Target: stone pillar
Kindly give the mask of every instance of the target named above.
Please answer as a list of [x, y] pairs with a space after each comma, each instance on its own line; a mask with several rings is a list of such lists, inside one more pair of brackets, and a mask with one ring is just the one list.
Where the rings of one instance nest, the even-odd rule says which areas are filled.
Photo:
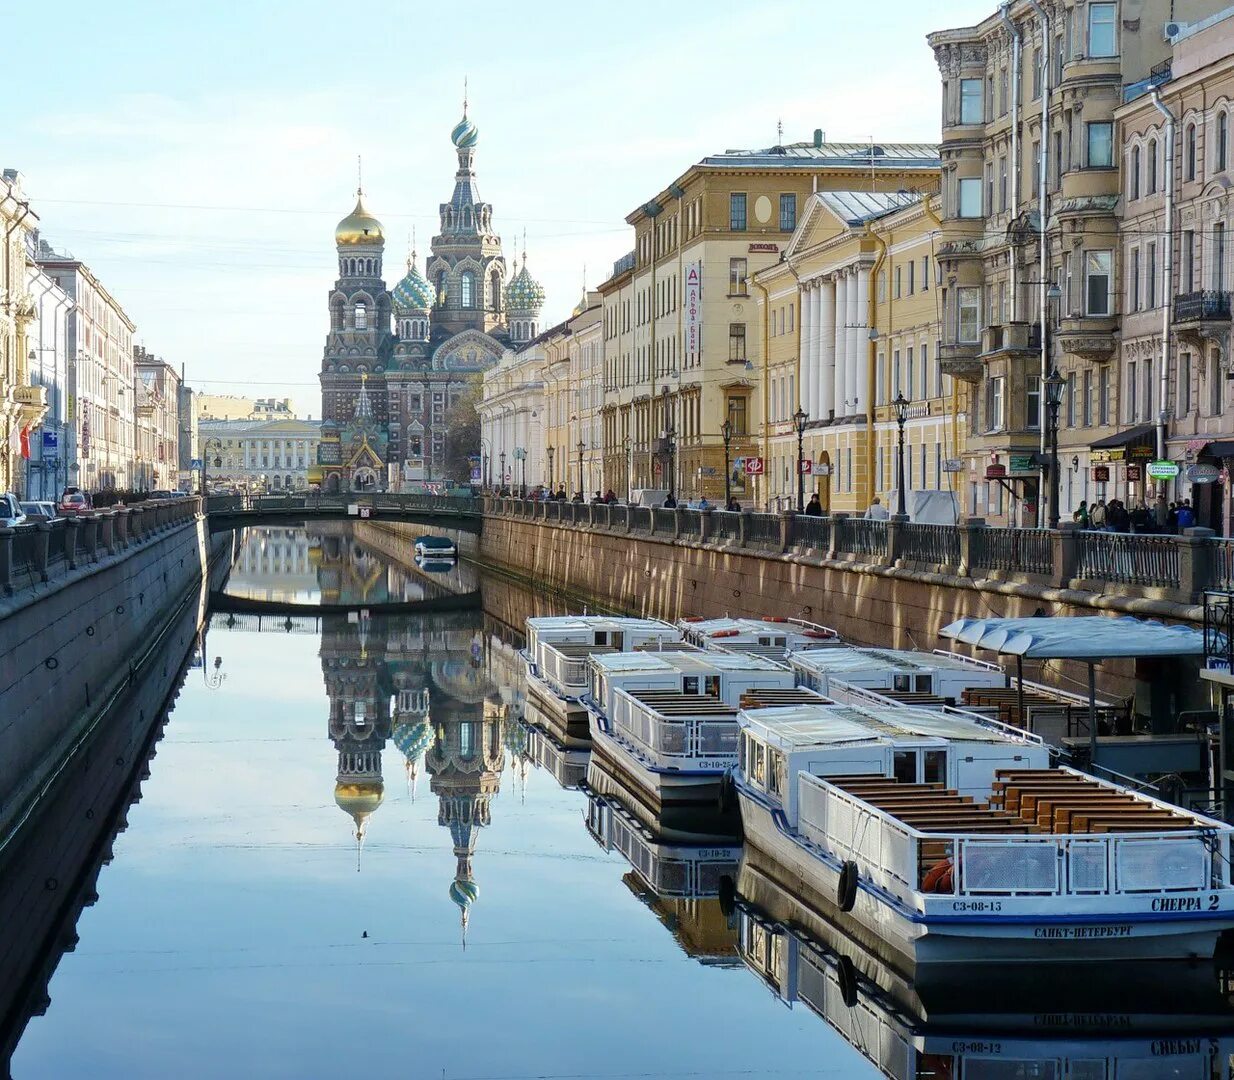
[[1053, 566], [1054, 581], [1062, 587], [1069, 587], [1071, 581], [1076, 575], [1078, 563], [1078, 524], [1074, 522], [1062, 522], [1058, 530], [1052, 530]]
[[799, 293], [800, 300], [799, 347], [798, 406], [806, 412], [810, 412], [817, 370], [814, 360], [814, 334], [816, 325], [814, 304], [815, 290], [812, 282], [801, 286]]
[[13, 547], [15, 531], [12, 527], [0, 527], [0, 590], [5, 596], [13, 595]]
[[838, 535], [841, 530], [842, 523], [852, 516], [846, 512], [833, 512], [830, 516], [831, 520], [830, 539], [830, 545], [825, 557], [835, 560], [840, 554], [837, 547], [837, 539]]
[[74, 569], [78, 566], [77, 555], [78, 539], [82, 524], [79, 517], [71, 517], [66, 519], [64, 534], [64, 551], [66, 564], [69, 569]]
[[902, 530], [910, 523], [907, 515], [892, 514], [887, 522], [887, 535], [886, 554], [883, 565], [895, 566], [899, 558], [902, 544]]
[[701, 544], [705, 544], [709, 542], [711, 534], [712, 524], [712, 509], [709, 507], [700, 510], [700, 531], [699, 540]]
[[978, 517], [968, 517], [960, 527], [960, 564], [956, 572], [961, 576], [972, 576], [973, 555], [980, 532], [986, 527], [985, 519]]
[[749, 540], [750, 530], [750, 511], [743, 509], [740, 513], [738, 519], [738, 546], [745, 548]]
[[788, 551], [792, 544], [793, 534], [793, 523], [797, 513], [792, 510], [781, 510], [780, 515], [780, 540], [779, 549], [782, 553]]
[[90, 562], [98, 561], [98, 552], [99, 514], [91, 514], [83, 517], [83, 532], [86, 560]]
[[847, 301], [848, 280], [846, 275], [840, 274], [836, 277], [835, 292], [834, 321], [833, 398], [832, 407], [837, 417], [845, 414], [844, 402], [847, 396], [846, 371], [847, 335], [845, 327], [848, 312]]
[[1185, 530], [1175, 542], [1179, 544], [1179, 588], [1186, 602], [1196, 603], [1202, 601], [1203, 592], [1213, 584], [1214, 566], [1212, 539], [1216, 534], [1211, 528], [1193, 527]]
[[34, 566], [38, 573], [40, 581], [45, 582], [49, 580], [48, 567], [49, 563], [51, 526], [49, 522], [41, 521], [35, 524], [36, 534], [34, 548]]
[[827, 420], [835, 406], [836, 370], [836, 282], [829, 278], [820, 283], [818, 291], [818, 305], [819, 319], [816, 328], [817, 350], [819, 373], [816, 380], [815, 397], [811, 410], [816, 419]]
[[141, 505], [130, 507], [130, 531], [133, 542], [138, 543], [142, 542], [145, 523], [145, 515]]
[[859, 357], [861, 349], [859, 323], [864, 321], [859, 305], [860, 294], [859, 275], [855, 272], [849, 272], [846, 293], [846, 310], [845, 383], [847, 404], [844, 408], [844, 415], [855, 415], [858, 409], [854, 403], [859, 393], [858, 371], [859, 367]]
[[855, 389], [849, 395], [857, 401], [852, 411], [864, 416], [870, 402], [869, 365], [868, 308], [870, 277], [870, 268], [862, 267], [857, 273], [856, 309], [852, 329], [853, 338], [855, 342], [850, 359], [850, 386], [855, 385]]
[[114, 523], [115, 523], [115, 510], [104, 512], [100, 518], [100, 533], [99, 542], [109, 556], [116, 554]]

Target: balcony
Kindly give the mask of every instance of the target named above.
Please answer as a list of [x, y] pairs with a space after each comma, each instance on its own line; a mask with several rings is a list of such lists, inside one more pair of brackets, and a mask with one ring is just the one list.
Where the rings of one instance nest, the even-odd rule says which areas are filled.
[[1105, 362], [1111, 360], [1115, 353], [1119, 321], [1117, 316], [1099, 316], [1067, 317], [1061, 320], [1056, 336], [1060, 347], [1063, 352], [1094, 362]]
[[1231, 319], [1231, 292], [1204, 290], [1175, 295], [1173, 316], [1175, 324], [1192, 324], [1204, 322], [1221, 323], [1229, 323]]
[[40, 385], [17, 385], [10, 389], [10, 400], [19, 407], [18, 415], [21, 425], [38, 425], [49, 409], [47, 388]]
[[939, 350], [941, 373], [973, 383], [980, 382], [983, 370], [983, 365], [980, 355], [980, 343], [951, 343], [941, 343]]

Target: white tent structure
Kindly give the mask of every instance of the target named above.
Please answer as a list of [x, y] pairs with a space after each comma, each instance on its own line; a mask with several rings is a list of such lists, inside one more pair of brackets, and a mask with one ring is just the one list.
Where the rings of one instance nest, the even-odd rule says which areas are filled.
[[1056, 616], [1048, 617], [961, 619], [941, 629], [939, 635], [954, 641], [1016, 657], [1021, 696], [1023, 691], [1023, 659], [1065, 659], [1088, 663], [1090, 757], [1095, 763], [1097, 730], [1096, 716], [1095, 665], [1107, 659], [1198, 655], [1204, 652], [1203, 634], [1195, 629], [1127, 616]]

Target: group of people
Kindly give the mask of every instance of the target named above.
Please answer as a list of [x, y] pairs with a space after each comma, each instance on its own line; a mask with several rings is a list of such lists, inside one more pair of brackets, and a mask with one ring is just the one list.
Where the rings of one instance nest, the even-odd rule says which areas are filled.
[[1073, 520], [1083, 529], [1128, 533], [1179, 533], [1196, 525], [1196, 517], [1190, 499], [1184, 499], [1181, 503], [1169, 502], [1164, 525], [1157, 522], [1155, 514], [1141, 500], [1130, 511], [1121, 500], [1114, 498], [1107, 502], [1100, 498], [1090, 506], [1086, 500], [1082, 500], [1073, 515]]

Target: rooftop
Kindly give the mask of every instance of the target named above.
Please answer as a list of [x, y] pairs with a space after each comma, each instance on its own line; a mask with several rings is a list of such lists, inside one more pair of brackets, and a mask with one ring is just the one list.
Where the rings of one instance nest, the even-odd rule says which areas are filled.
[[767, 741], [787, 751], [792, 751], [847, 743], [921, 738], [998, 743], [1012, 740], [1013, 736], [960, 715], [927, 708], [812, 704], [743, 710], [744, 725]]

